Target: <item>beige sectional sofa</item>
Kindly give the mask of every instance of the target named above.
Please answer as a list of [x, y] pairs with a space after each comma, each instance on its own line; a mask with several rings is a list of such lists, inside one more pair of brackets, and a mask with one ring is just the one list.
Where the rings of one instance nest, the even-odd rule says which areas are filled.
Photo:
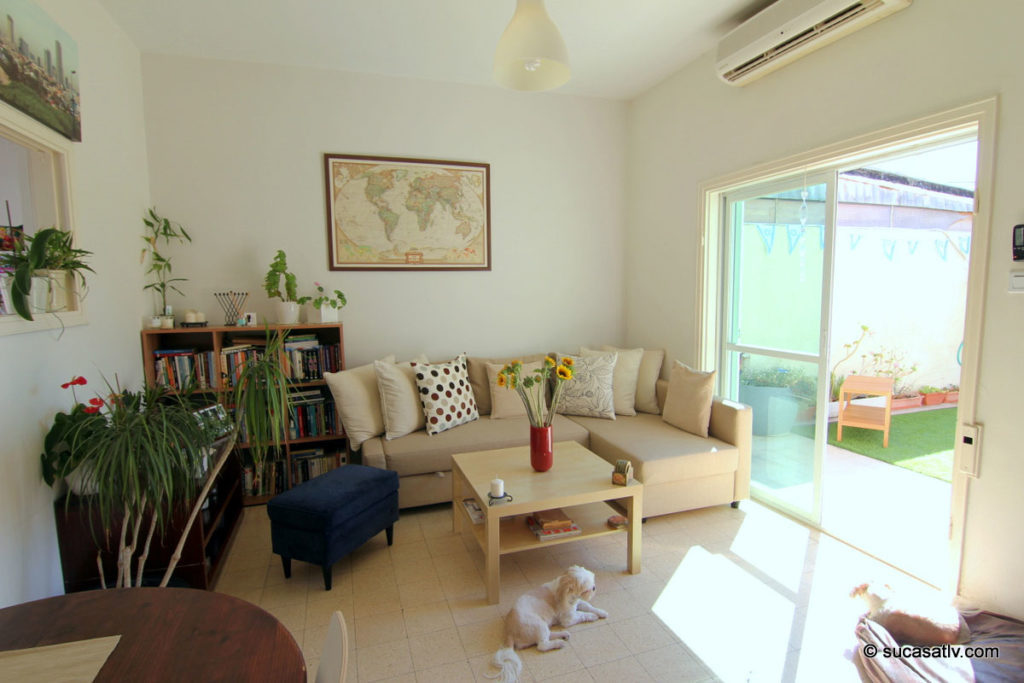
[[[617, 416], [613, 419], [556, 415], [553, 424], [554, 441], [578, 441], [612, 464], [620, 458], [633, 462], [634, 476], [645, 484], [644, 518], [713, 505], [733, 503], [749, 497], [752, 415], [750, 407], [716, 398], [712, 403], [708, 438], [699, 437], [666, 423], [659, 414], [638, 412], [635, 416]], [[422, 429], [389, 441], [382, 434], [363, 441], [360, 455], [363, 464], [396, 471], [400, 476], [399, 505], [404, 508], [451, 501], [451, 456], [455, 453], [527, 445], [529, 432], [527, 418], [491, 419], [488, 386], [480, 364], [488, 359], [468, 359], [468, 370], [481, 415], [479, 419], [431, 436]], [[668, 381], [657, 380], [657, 397], [659, 409], [665, 404]]]

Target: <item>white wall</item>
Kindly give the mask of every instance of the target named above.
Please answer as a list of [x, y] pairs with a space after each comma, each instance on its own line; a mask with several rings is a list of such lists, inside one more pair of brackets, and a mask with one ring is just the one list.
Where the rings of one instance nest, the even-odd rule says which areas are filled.
[[666, 340], [670, 357], [695, 359], [694, 298], [699, 241], [697, 186], [702, 181], [998, 94], [1000, 99], [991, 244], [978, 409], [985, 431], [980, 479], [970, 485], [962, 576], [962, 593], [997, 610], [1024, 618], [1024, 541], [1014, 526], [1024, 515], [1021, 403], [1017, 391], [1024, 382], [1024, 366], [1019, 362], [1020, 340], [1024, 335], [1024, 297], [1007, 294], [1010, 226], [1024, 221], [1018, 190], [1024, 183], [1024, 80], [1020, 76], [1021, 51], [1018, 28], [1024, 21], [1024, 5], [1012, 0], [969, 3], [956, 0], [929, 0], [908, 8], [741, 89], [725, 85], [714, 76], [711, 54], [684, 69], [631, 103], [629, 115], [626, 292], [631, 305], [625, 313], [630, 344], [646, 344]]
[[[625, 110], [624, 103], [328, 71], [144, 54], [143, 61], [146, 121], [154, 202], [161, 213], [186, 225], [195, 242], [172, 252], [175, 272], [190, 279], [183, 286], [187, 297], [173, 297], [174, 309], [201, 308], [212, 321], [224, 321], [211, 292], [230, 289], [250, 292], [248, 310], [270, 314], [270, 304], [261, 284], [275, 250], [284, 248], [302, 294], [311, 293], [314, 280], [347, 293], [349, 304], [342, 312], [349, 367], [392, 352], [406, 358], [422, 351], [436, 361], [466, 350], [471, 354], [512, 354], [620, 340], [623, 334], [622, 277]], [[323, 158], [324, 152], [488, 162], [491, 166], [492, 272], [331, 272], [327, 267]]]
[[[43, 437], [57, 411], [71, 408], [71, 395], [59, 386], [76, 374], [88, 378], [91, 390], [101, 385], [101, 371], [113, 381], [116, 372], [123, 384], [137, 385], [141, 378], [139, 324], [142, 307], [142, 271], [138, 264], [142, 212], [149, 200], [139, 52], [95, 0], [70, 3], [57, 0], [40, 0], [38, 4], [78, 42], [84, 142], [74, 145], [72, 179], [80, 246], [96, 253], [91, 262], [97, 274], [89, 278], [90, 292], [85, 303], [89, 325], [69, 328], [58, 341], [57, 330], [0, 337], [0, 386], [4, 387], [3, 409], [0, 413], [0, 573], [0, 607], [64, 592], [53, 515], [53, 491], [42, 482], [39, 460]], [[80, 401], [92, 395], [79, 393]]]

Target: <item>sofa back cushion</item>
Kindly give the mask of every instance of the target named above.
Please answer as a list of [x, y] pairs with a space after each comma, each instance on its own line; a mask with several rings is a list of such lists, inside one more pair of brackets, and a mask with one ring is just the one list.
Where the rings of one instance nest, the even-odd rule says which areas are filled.
[[614, 369], [613, 380], [614, 407], [616, 415], [629, 416], [636, 416], [636, 405], [638, 378], [644, 353], [644, 348], [628, 349], [623, 349], [607, 346], [602, 346], [600, 351], [585, 347], [581, 348], [581, 355], [587, 357], [609, 352], [615, 352], [617, 356]]
[[425, 357], [421, 356], [411, 361], [399, 363], [385, 363], [377, 360], [374, 364], [380, 399], [380, 407], [385, 429], [385, 439], [395, 439], [423, 428], [425, 424], [424, 414], [415, 379], [414, 364], [428, 362]]
[[501, 357], [467, 357], [467, 365], [469, 380], [476, 400], [478, 411], [481, 416], [491, 414], [492, 408], [490, 387], [488, 381], [486, 365], [490, 363], [502, 366], [514, 360], [519, 360], [524, 363], [539, 361], [543, 361], [546, 354], [537, 353], [528, 355]]
[[[385, 429], [381, 408], [381, 402], [374, 365], [368, 364], [336, 373], [324, 373], [325, 380], [332, 394], [340, 421], [349, 440], [350, 447], [353, 451], [358, 450], [363, 442], [383, 433]], [[394, 363], [395, 357], [390, 354], [379, 362]]]

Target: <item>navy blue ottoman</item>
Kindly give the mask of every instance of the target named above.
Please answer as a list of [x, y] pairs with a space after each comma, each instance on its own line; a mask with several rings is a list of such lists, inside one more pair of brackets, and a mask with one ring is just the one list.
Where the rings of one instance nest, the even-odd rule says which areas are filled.
[[326, 590], [331, 590], [331, 565], [382, 531], [386, 531], [388, 546], [393, 543], [393, 525], [398, 519], [398, 474], [393, 471], [358, 465], [345, 465], [314, 478], [274, 497], [266, 505], [271, 522], [272, 550], [281, 556], [285, 578], [290, 578], [292, 559], [321, 565]]

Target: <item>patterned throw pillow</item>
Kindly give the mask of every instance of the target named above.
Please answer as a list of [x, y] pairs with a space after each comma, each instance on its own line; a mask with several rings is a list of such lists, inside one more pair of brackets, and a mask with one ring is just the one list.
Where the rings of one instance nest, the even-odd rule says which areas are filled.
[[433, 435], [454, 427], [478, 419], [478, 411], [468, 376], [465, 353], [452, 361], [439, 364], [418, 364], [414, 366], [415, 376], [424, 413], [427, 433]]
[[563, 383], [559, 402], [555, 411], [561, 414], [615, 419], [613, 384], [614, 370], [618, 354], [610, 352], [585, 357], [562, 354], [558, 358], [569, 357], [574, 361], [573, 370], [573, 379]]

